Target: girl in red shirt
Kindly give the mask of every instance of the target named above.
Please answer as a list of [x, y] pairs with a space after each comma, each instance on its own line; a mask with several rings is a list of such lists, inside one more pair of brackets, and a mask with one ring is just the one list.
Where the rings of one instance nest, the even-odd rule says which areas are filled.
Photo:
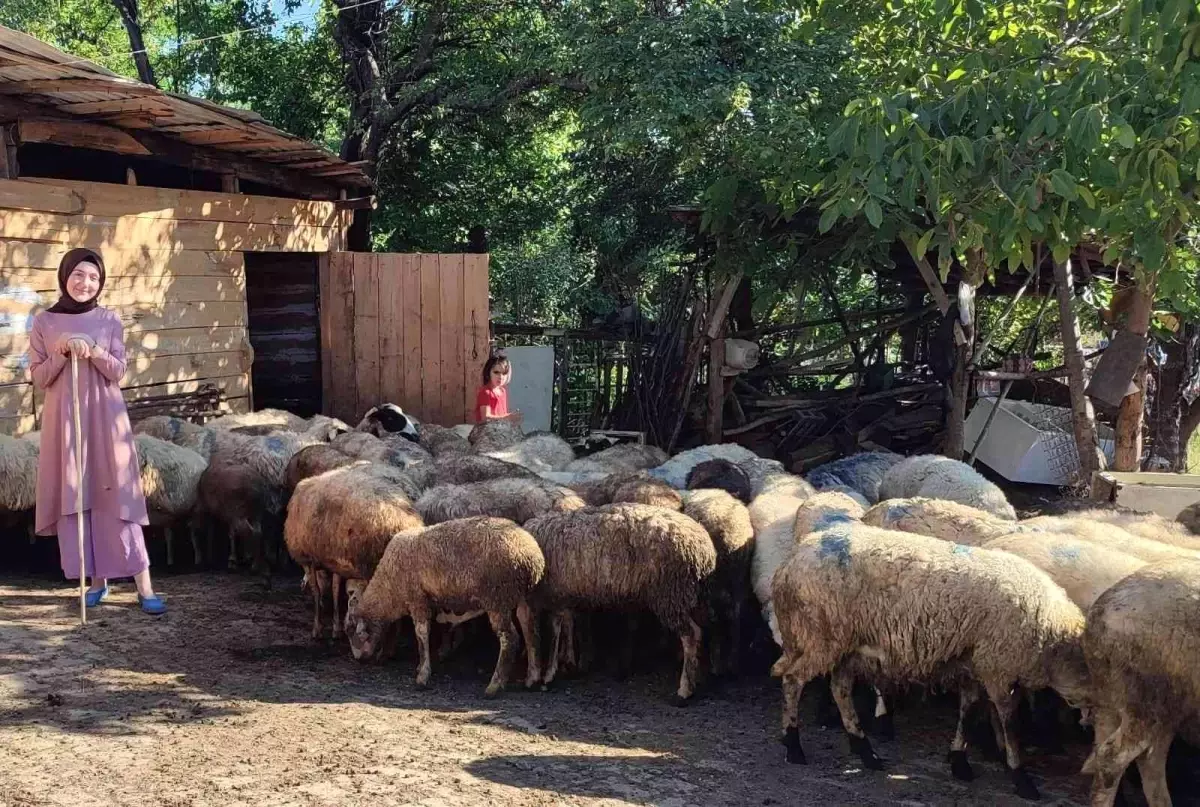
[[483, 385], [477, 393], [476, 406], [476, 414], [477, 422], [481, 423], [491, 420], [504, 420], [520, 423], [522, 419], [520, 411], [508, 412], [506, 385], [511, 381], [511, 364], [504, 354], [498, 353], [490, 356], [484, 366], [482, 375]]

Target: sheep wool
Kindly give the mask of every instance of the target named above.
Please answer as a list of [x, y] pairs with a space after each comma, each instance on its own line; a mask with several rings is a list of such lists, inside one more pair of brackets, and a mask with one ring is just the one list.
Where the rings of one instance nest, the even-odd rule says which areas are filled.
[[704, 461], [714, 459], [723, 459], [736, 463], [748, 460], [758, 459], [757, 454], [742, 446], [731, 443], [701, 446], [681, 452], [652, 470], [651, 475], [663, 480], [672, 487], [679, 490], [685, 489], [687, 476], [693, 467]]
[[0, 434], [0, 512], [22, 512], [34, 508], [36, 500], [36, 482], [39, 453], [39, 446], [31, 441]]
[[167, 416], [151, 416], [135, 423], [133, 427], [134, 434], [145, 434], [195, 451], [206, 459], [210, 459], [217, 446], [217, 436], [215, 431], [207, 427], [197, 425], [177, 417]]
[[546, 574], [530, 601], [535, 611], [547, 610], [554, 613], [554, 639], [544, 680], [548, 687], [556, 675], [562, 634], [572, 608], [645, 609], [652, 611], [666, 628], [680, 637], [684, 661], [676, 696], [681, 703], [694, 694], [699, 645], [703, 638], [699, 622], [702, 588], [718, 562], [712, 540], [701, 524], [680, 513], [652, 506], [624, 503], [540, 516], [525, 525], [537, 541], [546, 559]]
[[822, 491], [802, 501], [797, 509], [793, 523], [793, 537], [796, 542], [800, 542], [810, 535], [833, 527], [859, 521], [863, 518], [866, 509], [850, 495], [836, 491]]
[[[863, 674], [876, 683], [960, 683], [960, 716], [982, 692], [994, 703], [1003, 724], [1008, 768], [1019, 793], [1034, 798], [1038, 791], [1022, 767], [1014, 731], [1017, 700], [1010, 695], [1015, 682], [1031, 690], [1051, 686], [1072, 703], [1080, 703], [1087, 694], [1087, 674], [1080, 642], [1084, 627], [1083, 613], [1054, 581], [1030, 562], [1005, 552], [968, 547], [914, 534], [893, 532], [855, 523], [842, 523], [804, 539], [774, 577], [772, 598], [782, 637], [783, 655], [771, 671], [784, 679], [784, 735], [790, 761], [804, 761], [798, 738], [796, 707], [805, 682], [829, 672], [834, 696], [852, 747], [867, 768], [881, 766], [858, 722], [850, 696], [856, 677]], [[952, 749], [953, 770], [958, 774], [966, 763], [961, 721]]]
[[589, 506], [598, 506], [618, 502], [628, 502], [667, 507], [676, 510], [682, 509], [682, 500], [678, 493], [666, 483], [652, 477], [644, 471], [623, 471], [604, 475], [596, 480], [575, 484], [570, 487], [580, 495]]
[[537, 479], [517, 479], [505, 478], [458, 485], [437, 485], [426, 491], [416, 502], [416, 508], [428, 525], [473, 516], [492, 516], [505, 518], [521, 524], [544, 513], [566, 511], [584, 508], [585, 502], [574, 492]]
[[1073, 602], [1085, 612], [1101, 594], [1119, 580], [1145, 566], [1146, 562], [1125, 553], [1091, 543], [1076, 536], [1034, 532], [1012, 534], [993, 539], [982, 545], [987, 549], [1005, 551], [1023, 558], [1034, 564], [1064, 589]]
[[878, 492], [880, 499], [919, 497], [950, 500], [969, 505], [1005, 520], [1016, 521], [1016, 513], [1001, 489], [964, 463], [937, 455], [920, 455], [904, 459], [886, 470]]
[[753, 497], [749, 476], [741, 467], [734, 463], [723, 459], [714, 459], [700, 462], [690, 470], [685, 481], [688, 490], [705, 489], [719, 489], [725, 491], [747, 505]]
[[534, 432], [516, 444], [500, 449], [481, 452], [490, 457], [522, 466], [536, 473], [546, 471], [563, 471], [575, 458], [574, 451], [568, 443], [557, 435], [546, 432]]
[[916, 497], [884, 500], [867, 510], [862, 520], [867, 525], [932, 537], [968, 546], [981, 546], [991, 540], [1020, 531], [1022, 527], [1010, 521], [998, 519], [988, 513], [970, 506], [947, 500]]
[[503, 449], [515, 445], [523, 440], [525, 436], [521, 427], [508, 421], [500, 420], [489, 420], [473, 426], [467, 439], [477, 453], [483, 453]]
[[771, 581], [776, 571], [790, 555], [795, 546], [794, 526], [798, 509], [805, 498], [786, 494], [765, 494], [754, 499], [749, 506], [748, 511], [754, 533], [754, 546], [751, 568], [752, 588], [759, 603], [763, 617], [767, 623], [776, 642], [780, 641], [775, 615], [771, 605], [772, 590]]
[[585, 457], [575, 460], [568, 464], [564, 470], [571, 473], [592, 472], [611, 472], [643, 470], [659, 466], [669, 459], [665, 451], [655, 446], [633, 443], [624, 443], [615, 445]]
[[[348, 634], [355, 659], [368, 659], [377, 653], [388, 627], [407, 615], [412, 617], [420, 651], [416, 686], [427, 686], [431, 673], [429, 635], [432, 618], [439, 612], [485, 612], [500, 643], [499, 656], [486, 695], [497, 695], [504, 687], [519, 644], [512, 614], [516, 610], [528, 648], [535, 648], [527, 598], [545, 574], [545, 560], [534, 537], [509, 520], [476, 516], [439, 525], [400, 531], [390, 540], [365, 590], [351, 601], [347, 616]], [[536, 683], [537, 649], [529, 653], [528, 687]]]
[[303, 480], [359, 461], [329, 445], [324, 443], [305, 447], [292, 456], [285, 471], [284, 489], [290, 493]]
[[1093, 543], [1133, 556], [1149, 563], [1180, 558], [1200, 559], [1200, 552], [1194, 551], [1139, 537], [1116, 526], [1073, 515], [1066, 516], [1040, 516], [1022, 521], [1022, 526], [1054, 532], [1071, 534]]
[[461, 436], [451, 429], [434, 424], [421, 424], [419, 431], [419, 444], [435, 457], [451, 454], [468, 454], [473, 450], [467, 438]]
[[738, 669], [738, 653], [741, 646], [741, 629], [742, 615], [750, 595], [750, 569], [754, 547], [754, 533], [747, 508], [736, 498], [722, 489], [702, 489], [686, 492], [683, 496], [683, 513], [697, 522], [708, 532], [717, 556], [717, 565], [708, 585], [710, 666], [714, 674], [736, 673]]
[[1173, 521], [1154, 513], [1124, 512], [1117, 510], [1096, 508], [1076, 512], [1071, 515], [1114, 525], [1134, 535], [1189, 550], [1200, 550], [1200, 536], [1193, 534], [1179, 520]]
[[208, 423], [206, 427], [220, 431], [245, 426], [272, 426], [279, 430], [299, 433], [305, 431], [309, 423], [303, 418], [283, 410], [269, 408], [247, 413], [226, 415], [215, 419]]
[[1095, 745], [1082, 770], [1093, 775], [1091, 804], [1113, 804], [1128, 761], [1138, 759], [1143, 789], [1149, 805], [1171, 804], [1166, 775], [1166, 760], [1173, 736], [1200, 721], [1200, 669], [1195, 662], [1200, 656], [1200, 564], [1192, 560], [1175, 560], [1148, 565], [1119, 581], [1100, 596], [1089, 610], [1083, 644], [1095, 691]]
[[[360, 462], [303, 480], [296, 487], [287, 508], [287, 517], [284, 527], [284, 543], [293, 560], [309, 573], [322, 569], [346, 579], [369, 579], [394, 533], [424, 525], [408, 498], [394, 483], [395, 469], [366, 462]], [[314, 637], [322, 634], [323, 597], [315, 596]]]
[[855, 491], [862, 496], [867, 506], [877, 503], [880, 498], [879, 489], [884, 476], [889, 469], [903, 459], [901, 455], [885, 452], [863, 452], [841, 458], [819, 466], [808, 472], [805, 477], [817, 490], [847, 488]]
[[538, 476], [527, 468], [487, 456], [464, 454], [451, 454], [436, 458], [433, 462], [433, 484], [464, 484], [504, 478], [523, 478], [532, 479]]

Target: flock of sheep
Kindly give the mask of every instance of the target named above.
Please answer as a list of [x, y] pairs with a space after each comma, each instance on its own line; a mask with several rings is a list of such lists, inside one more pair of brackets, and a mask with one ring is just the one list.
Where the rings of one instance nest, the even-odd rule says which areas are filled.
[[[1015, 728], [1021, 698], [1049, 688], [1094, 728], [1095, 745], [1083, 769], [1093, 775], [1093, 805], [1112, 805], [1125, 767], [1136, 761], [1148, 803], [1169, 806], [1165, 756], [1176, 734], [1196, 743], [1200, 730], [1200, 536], [1157, 516], [1098, 509], [1020, 521], [1001, 490], [966, 465], [944, 457], [861, 453], [821, 466], [801, 478], [737, 445], [702, 446], [671, 457], [649, 445], [617, 445], [582, 458], [553, 433], [525, 434], [505, 421], [452, 429], [415, 422], [390, 403], [372, 410], [356, 428], [323, 416], [306, 419], [275, 410], [223, 417], [203, 427], [166, 416], [137, 423], [136, 441], [151, 518], [167, 525], [200, 520], [228, 527], [231, 564], [267, 565], [280, 544], [302, 569], [314, 602], [314, 637], [346, 635], [355, 659], [387, 658], [395, 649], [402, 617], [412, 618], [418, 649], [417, 685], [426, 686], [431, 675], [430, 633], [437, 622], [461, 638], [461, 623], [486, 614], [500, 649], [487, 694], [501, 692], [523, 646], [527, 687], [552, 685], [562, 665], [578, 665], [581, 646], [592, 640], [583, 614], [590, 611], [651, 612], [680, 643], [682, 663], [676, 701], [692, 698], [702, 655], [716, 674], [736, 671], [745, 612], [754, 600], [781, 653], [772, 669], [783, 689], [782, 736], [788, 762], [806, 762], [798, 731], [798, 701], [807, 683], [826, 679], [851, 748], [868, 768], [881, 768], [850, 697], [856, 681], [874, 687], [877, 719], [887, 715], [890, 695], [912, 684], [958, 690], [959, 722], [950, 750], [951, 772], [971, 780], [964, 723], [975, 704], [985, 705], [1017, 793], [1036, 799], [1037, 789], [1023, 767]], [[37, 448], [34, 438], [0, 438], [0, 513], [32, 509]], [[203, 556], [199, 532], [192, 531], [196, 560]]]

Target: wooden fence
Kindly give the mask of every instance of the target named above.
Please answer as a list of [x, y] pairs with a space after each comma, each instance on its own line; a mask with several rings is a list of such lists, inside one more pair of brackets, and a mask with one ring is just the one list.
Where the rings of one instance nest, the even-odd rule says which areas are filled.
[[489, 351], [488, 256], [476, 254], [418, 254], [330, 253], [321, 257], [320, 290], [323, 397], [325, 413], [355, 424], [370, 407], [382, 402], [394, 402], [421, 420], [446, 425], [470, 422], [481, 371]]

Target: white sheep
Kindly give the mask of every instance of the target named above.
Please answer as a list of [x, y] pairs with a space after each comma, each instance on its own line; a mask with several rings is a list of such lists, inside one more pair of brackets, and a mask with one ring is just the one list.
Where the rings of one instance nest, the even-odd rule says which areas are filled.
[[754, 498], [748, 508], [755, 540], [751, 566], [751, 576], [752, 588], [760, 605], [762, 615], [777, 643], [780, 639], [774, 613], [771, 606], [771, 581], [776, 570], [789, 557], [795, 546], [794, 531], [797, 510], [806, 498], [783, 494], [768, 494]]
[[504, 478], [459, 485], [437, 485], [424, 492], [416, 502], [416, 507], [426, 524], [435, 524], [451, 520], [475, 516], [492, 516], [506, 518], [520, 524], [544, 513], [579, 509], [585, 506], [584, 501], [572, 491], [537, 479]]
[[1071, 515], [1061, 516], [1039, 516], [1020, 522], [1024, 527], [1074, 535], [1093, 543], [1128, 554], [1147, 562], [1154, 562], [1179, 558], [1200, 559], [1200, 551], [1185, 549], [1134, 535], [1117, 526]]
[[988, 541], [1029, 528], [1010, 521], [999, 519], [988, 513], [970, 506], [949, 500], [915, 497], [911, 498], [885, 499], [867, 510], [862, 519], [866, 525], [933, 537], [968, 546], [981, 546]]
[[308, 423], [304, 418], [283, 410], [269, 408], [247, 413], [225, 415], [209, 421], [205, 426], [218, 431], [226, 431], [236, 428], [250, 426], [265, 426], [272, 427], [278, 430], [300, 433], [306, 430]]
[[[168, 565], [174, 565], [175, 523], [193, 517], [198, 499], [199, 482], [208, 464], [204, 457], [194, 451], [145, 434], [136, 434], [134, 440], [139, 466], [141, 484], [152, 524], [164, 525]], [[199, 542], [199, 534], [192, 523], [191, 535], [195, 562], [199, 566], [203, 560]]]
[[37, 470], [39, 455], [39, 445], [31, 440], [0, 435], [0, 512], [18, 513], [33, 509], [36, 502]]
[[216, 449], [218, 431], [207, 427], [198, 425], [178, 417], [158, 415], [146, 418], [135, 423], [133, 427], [134, 434], [146, 434], [189, 449], [199, 454], [207, 460]]
[[889, 469], [904, 458], [900, 455], [886, 452], [863, 452], [841, 458], [815, 467], [804, 476], [818, 490], [824, 490], [848, 488], [855, 491], [862, 496], [867, 507], [876, 503], [880, 500], [879, 489], [884, 476]]
[[569, 473], [633, 471], [654, 468], [669, 460], [666, 452], [655, 446], [632, 443], [626, 443], [613, 446], [569, 463], [564, 470]]
[[493, 458], [519, 465], [535, 472], [562, 471], [575, 459], [574, 451], [568, 443], [557, 435], [547, 432], [536, 432], [529, 435], [519, 442], [510, 446], [480, 453]]
[[999, 712], [1010, 775], [1020, 795], [1036, 799], [1037, 789], [1023, 768], [1014, 729], [1018, 697], [1014, 682], [1032, 690], [1051, 686], [1072, 703], [1084, 703], [1088, 678], [1080, 643], [1084, 625], [1084, 615], [1059, 586], [1032, 563], [1008, 553], [968, 547], [918, 535], [888, 531], [849, 521], [843, 521], [804, 539], [774, 577], [772, 599], [782, 638], [783, 655], [771, 672], [783, 677], [785, 742], [790, 762], [805, 762], [798, 735], [797, 706], [804, 684], [821, 674], [831, 673], [832, 692], [853, 750], [868, 769], [882, 766], [859, 724], [850, 695], [856, 677], [864, 676], [876, 684], [960, 682], [960, 722], [951, 750], [952, 771], [961, 779], [973, 776], [966, 758], [962, 719], [981, 694], [986, 694]]
[[1016, 513], [1001, 489], [964, 463], [939, 455], [917, 455], [905, 459], [891, 466], [885, 473], [879, 487], [879, 499], [922, 497], [955, 501], [986, 511], [999, 518], [1016, 521]]
[[1043, 532], [1022, 532], [991, 539], [982, 546], [987, 549], [1005, 551], [1024, 558], [1047, 573], [1082, 610], [1086, 611], [1101, 594], [1119, 580], [1145, 566], [1146, 562], [1131, 555], [1081, 539], [1075, 536]]
[[[416, 686], [426, 687], [431, 673], [429, 634], [432, 618], [440, 611], [486, 613], [500, 644], [498, 660], [485, 694], [492, 697], [504, 688], [518, 643], [512, 616], [515, 609], [528, 646], [533, 647], [532, 613], [526, 600], [545, 574], [545, 561], [537, 543], [530, 534], [513, 523], [500, 518], [476, 517], [398, 532], [388, 544], [364, 592], [349, 603], [346, 627], [354, 656], [360, 660], [372, 657], [378, 650], [388, 627], [407, 615], [412, 617], [418, 642], [419, 658]], [[528, 678], [536, 679], [536, 653], [530, 652]]]
[[724, 444], [706, 445], [681, 452], [660, 465], [650, 470], [651, 475], [663, 480], [678, 490], [686, 489], [687, 474], [699, 463], [712, 459], [724, 459], [740, 465], [743, 461], [760, 459], [754, 452], [738, 444], [726, 443]]
[[1200, 719], [1200, 563], [1189, 559], [1150, 564], [1114, 584], [1089, 608], [1083, 646], [1093, 681], [1095, 745], [1082, 770], [1093, 775], [1091, 805], [1109, 807], [1114, 803], [1124, 770], [1132, 762], [1137, 762], [1147, 803], [1153, 807], [1172, 804], [1166, 776], [1167, 757], [1174, 736]]
[[1134, 535], [1189, 550], [1200, 550], [1200, 537], [1192, 533], [1180, 522], [1167, 519], [1155, 513], [1128, 512], [1113, 509], [1096, 508], [1072, 512], [1072, 517], [1084, 518], [1114, 525]]

